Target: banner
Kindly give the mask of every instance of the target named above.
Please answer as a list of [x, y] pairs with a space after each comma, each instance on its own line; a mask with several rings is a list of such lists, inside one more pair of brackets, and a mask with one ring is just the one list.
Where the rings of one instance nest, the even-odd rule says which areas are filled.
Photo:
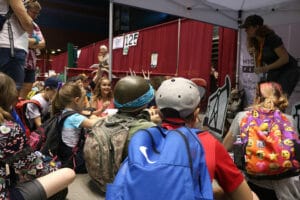
[[240, 56], [239, 77], [240, 88], [238, 89], [244, 89], [245, 93], [245, 96], [244, 107], [250, 106], [253, 102], [255, 95], [256, 87], [259, 80], [259, 76], [258, 75], [254, 73], [254, 60], [249, 54], [247, 50], [246, 44], [246, 40], [247, 36], [245, 32], [241, 30], [241, 43]]

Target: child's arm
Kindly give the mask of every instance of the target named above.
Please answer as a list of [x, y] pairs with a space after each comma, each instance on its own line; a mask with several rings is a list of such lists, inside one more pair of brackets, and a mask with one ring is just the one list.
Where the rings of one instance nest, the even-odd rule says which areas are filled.
[[100, 120], [102, 120], [105, 118], [97, 117], [92, 115], [90, 118], [87, 118], [82, 121], [81, 126], [81, 127], [86, 128], [92, 128], [94, 124]]

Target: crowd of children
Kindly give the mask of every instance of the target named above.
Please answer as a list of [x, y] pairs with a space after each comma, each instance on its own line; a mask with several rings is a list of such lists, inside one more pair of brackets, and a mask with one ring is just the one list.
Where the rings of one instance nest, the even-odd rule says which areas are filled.
[[[298, 134], [294, 129], [293, 118], [283, 113], [288, 102], [285, 94], [280, 85], [274, 82], [259, 83], [254, 104], [246, 111], [236, 114], [222, 145], [209, 131], [203, 131], [195, 128], [202, 127], [199, 121], [200, 103], [205, 94], [207, 83], [197, 79], [193, 81], [179, 77], [170, 77], [166, 80], [162, 77], [150, 79], [150, 75], [142, 77], [134, 74], [120, 78], [114, 86], [106, 74], [109, 69], [107, 47], [101, 45], [99, 57], [99, 69], [95, 77], [91, 80], [84, 74], [69, 78], [65, 83], [56, 76], [49, 77], [45, 81], [33, 83], [35, 78], [35, 50], [45, 46], [45, 41], [37, 25], [31, 20], [36, 18], [41, 8], [37, 1], [28, 1], [27, 8], [19, 1], [0, 1], [0, 7], [15, 12], [11, 24], [17, 31], [14, 51], [8, 40], [1, 43], [0, 82], [0, 199], [25, 200], [65, 199], [68, 192], [68, 185], [75, 179], [76, 173], [87, 173], [101, 185], [100, 189], [105, 192], [107, 185], [112, 183], [117, 175], [116, 182], [108, 187], [119, 186], [125, 190], [116, 191], [108, 190], [107, 198], [116, 200], [111, 195], [124, 195], [121, 200], [141, 196], [145, 199], [167, 199], [164, 187], [170, 186], [167, 180], [165, 185], [151, 185], [151, 173], [146, 182], [140, 182], [152, 189], [161, 187], [159, 191], [143, 191], [142, 187], [137, 191], [130, 193], [131, 184], [138, 183], [141, 173], [135, 176], [127, 175], [139, 168], [143, 172], [154, 168], [132, 163], [138, 153], [143, 162], [152, 165], [156, 163], [152, 158], [158, 158], [164, 142], [158, 141], [150, 134], [154, 129], [159, 130], [160, 138], [168, 139], [167, 135], [173, 132], [178, 132], [184, 140], [189, 157], [189, 166], [181, 165], [181, 160], [172, 163], [159, 162], [162, 171], [171, 166], [172, 170], [179, 166], [188, 169], [187, 177], [168, 175], [179, 190], [172, 193], [173, 198], [186, 196], [201, 199], [220, 199], [249, 200], [253, 199], [284, 200], [300, 200], [300, 183], [299, 179], [300, 169], [300, 142]], [[152, 141], [153, 146], [139, 146], [138, 152], [131, 153], [130, 148], [140, 142], [137, 138], [142, 134], [150, 133], [147, 142]], [[43, 145], [48, 144], [51, 137], [56, 143], [57, 148], [55, 152], [49, 151], [41, 153]], [[100, 121], [109, 131], [100, 137], [94, 132]], [[0, 32], [1, 38], [9, 38], [9, 27], [5, 21], [4, 31]], [[50, 136], [46, 125], [53, 124], [57, 137]], [[113, 141], [111, 132], [121, 129], [126, 136], [117, 136]], [[174, 182], [180, 178], [185, 179], [187, 185], [178, 185]], [[99, 143], [97, 148], [88, 146], [93, 138]], [[196, 143], [189, 145], [187, 136], [195, 137]], [[27, 58], [26, 73], [24, 71], [25, 56], [33, 54], [33, 58]], [[17, 105], [24, 105], [24, 115], [17, 110]], [[259, 25], [250, 23], [244, 28], [248, 30]], [[234, 152], [233, 160], [227, 151], [236, 150], [237, 144], [240, 148]], [[95, 163], [97, 159], [92, 159], [97, 153], [101, 156], [100, 163]], [[98, 179], [94, 177], [101, 169], [104, 176]], [[189, 129], [189, 133], [181, 134], [178, 128]], [[27, 104], [19, 104], [26, 98], [30, 99]], [[203, 152], [193, 152], [196, 148], [203, 149]], [[193, 188], [189, 192], [185, 192], [185, 187]], [[208, 180], [207, 185], [202, 185], [202, 180]], [[35, 142], [39, 143], [39, 147], [30, 145]], [[101, 142], [101, 138], [106, 141], [107, 147]], [[174, 154], [179, 149], [170, 149]], [[205, 156], [200, 162], [199, 155]], [[148, 149], [154, 152], [148, 155]], [[28, 39], [26, 32], [31, 34]], [[267, 149], [268, 145], [274, 149]], [[28, 44], [30, 49], [28, 54]]]

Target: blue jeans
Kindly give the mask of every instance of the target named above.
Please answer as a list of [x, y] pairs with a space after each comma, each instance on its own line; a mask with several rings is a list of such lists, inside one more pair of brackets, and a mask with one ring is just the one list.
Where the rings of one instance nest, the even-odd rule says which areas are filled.
[[6, 74], [12, 78], [16, 83], [17, 89], [20, 90], [24, 81], [24, 76], [25, 76], [24, 72], [24, 68], [26, 56], [26, 52], [23, 50], [19, 49], [15, 49], [15, 56], [13, 57], [11, 57], [9, 48], [0, 48], [0, 71]]

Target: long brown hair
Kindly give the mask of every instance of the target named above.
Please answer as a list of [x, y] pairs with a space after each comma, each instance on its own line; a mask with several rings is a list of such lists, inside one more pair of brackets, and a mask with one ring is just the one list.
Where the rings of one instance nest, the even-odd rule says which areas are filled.
[[18, 95], [18, 94], [14, 80], [5, 74], [1, 72], [0, 73], [0, 92], [1, 96], [0, 101], [0, 120], [1, 122], [5, 119], [11, 120], [12, 118], [11, 114], [10, 114], [12, 106], [14, 106], [17, 101]]
[[[266, 25], [261, 25], [263, 26], [258, 26], [258, 28], [255, 33], [256, 36], [264, 38], [267, 36], [265, 35], [274, 34], [274, 31]], [[254, 47], [257, 52], [259, 49], [259, 42], [256, 37], [251, 37], [247, 39], [248, 47]]]
[[[102, 78], [97, 81], [99, 82], [97, 82], [94, 90], [94, 94], [92, 98], [92, 101], [98, 101], [96, 100], [100, 99], [104, 98], [101, 93], [101, 85], [104, 80], [108, 80], [111, 85], [111, 81], [106, 77], [102, 77]], [[112, 89], [109, 94], [108, 92], [108, 96], [105, 98], [111, 99], [113, 98], [113, 94]]]
[[65, 84], [57, 91], [57, 92], [52, 103], [52, 114], [60, 113], [66, 106], [71, 104], [72, 103], [74, 98], [79, 97], [83, 97], [81, 96], [85, 95], [83, 90], [80, 86], [75, 83], [70, 82]]

